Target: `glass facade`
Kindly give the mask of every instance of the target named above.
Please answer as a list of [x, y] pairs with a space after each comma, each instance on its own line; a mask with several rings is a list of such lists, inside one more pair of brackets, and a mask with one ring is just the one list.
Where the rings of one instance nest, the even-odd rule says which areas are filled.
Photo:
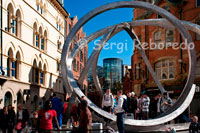
[[103, 89], [112, 88], [110, 89], [115, 89], [115, 84], [121, 83], [122, 81], [122, 67], [123, 61], [121, 59], [117, 58], [106, 58], [108, 59], [104, 59], [103, 62], [103, 66], [104, 78], [104, 82]]

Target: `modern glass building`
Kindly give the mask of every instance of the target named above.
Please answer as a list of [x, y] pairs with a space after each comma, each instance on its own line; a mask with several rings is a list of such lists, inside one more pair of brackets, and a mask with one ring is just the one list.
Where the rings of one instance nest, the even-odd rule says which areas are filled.
[[122, 67], [123, 61], [119, 58], [107, 58], [103, 60], [103, 66], [104, 78], [104, 82], [103, 89], [107, 89], [108, 88], [113, 89], [115, 88], [115, 84], [120, 83], [121, 83], [122, 79]]

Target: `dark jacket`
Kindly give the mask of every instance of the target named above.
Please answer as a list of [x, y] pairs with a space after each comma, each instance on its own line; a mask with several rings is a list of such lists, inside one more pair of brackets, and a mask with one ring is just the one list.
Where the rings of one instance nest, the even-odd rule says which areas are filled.
[[200, 123], [196, 123], [192, 122], [190, 125], [189, 130], [190, 133], [199, 133], [200, 127]]
[[[23, 122], [27, 122], [29, 119], [29, 114], [27, 109], [23, 109], [22, 116], [22, 120]], [[19, 113], [17, 111], [17, 121], [20, 121], [18, 119]]]

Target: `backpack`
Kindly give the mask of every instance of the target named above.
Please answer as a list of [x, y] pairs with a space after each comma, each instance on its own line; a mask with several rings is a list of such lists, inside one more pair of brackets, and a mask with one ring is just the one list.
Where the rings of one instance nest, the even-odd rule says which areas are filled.
[[126, 113], [127, 112], [128, 112], [127, 99], [123, 98], [123, 103], [122, 107]]

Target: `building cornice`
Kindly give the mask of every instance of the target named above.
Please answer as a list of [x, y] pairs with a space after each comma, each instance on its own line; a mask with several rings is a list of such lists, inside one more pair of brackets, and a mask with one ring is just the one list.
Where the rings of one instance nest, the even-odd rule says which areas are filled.
[[66, 10], [61, 3], [56, 0], [48, 0], [65, 16], [65, 18], [67, 18], [69, 17], [69, 14]]

